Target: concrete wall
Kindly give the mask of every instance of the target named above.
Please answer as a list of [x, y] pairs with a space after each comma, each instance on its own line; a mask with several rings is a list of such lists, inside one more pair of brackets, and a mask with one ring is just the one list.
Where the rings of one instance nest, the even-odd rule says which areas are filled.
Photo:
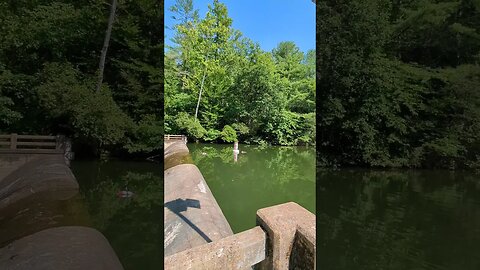
[[176, 140], [174, 141], [166, 141], [164, 144], [164, 170], [174, 167], [181, 164], [194, 164], [190, 154], [187, 146], [181, 141]]
[[123, 268], [108, 242], [102, 234], [91, 228], [73, 226], [71, 227], [60, 227], [44, 230], [18, 240], [5, 247], [0, 250], [0, 269], [5, 270], [49, 270], [58, 269], [81, 270], [114, 270]]
[[256, 264], [264, 260], [266, 254], [265, 250], [266, 246], [266, 234], [258, 225], [257, 227], [222, 239], [171, 255], [165, 258], [164, 270], [174, 270], [179, 269], [186, 270], [190, 269], [195, 270], [227, 269], [232, 270], [240, 270], [251, 269], [251, 266]]
[[[178, 164], [164, 170], [164, 252], [166, 256], [224, 238], [233, 234], [229, 225], [220, 208], [201, 173], [195, 165], [191, 164]], [[177, 142], [170, 145], [165, 148], [165, 160], [173, 159], [177, 156], [184, 156], [188, 149], [184, 143]]]
[[257, 222], [259, 226], [249, 230], [205, 244], [201, 245], [167, 256], [164, 262], [164, 269], [175, 269], [218, 270], [223, 269], [236, 270], [253, 269], [278, 270], [311, 270], [316, 269], [316, 256], [315, 215], [295, 203], [291, 202], [257, 210]]
[[301, 270], [316, 269], [316, 238], [315, 234], [316, 226], [316, 216], [297, 204], [292, 202], [261, 209], [257, 211], [257, 227], [238, 234], [233, 235], [228, 223], [198, 168], [189, 162], [185, 157], [189, 156], [188, 149], [183, 142], [171, 142], [165, 145], [165, 164], [170, 164], [164, 168], [165, 182], [165, 195], [164, 244], [165, 250], [164, 269], [172, 269], [218, 270], [222, 269], [239, 270], [249, 269], [288, 270], [292, 269]]
[[189, 150], [186, 144], [182, 141], [174, 140], [176, 141], [166, 141], [164, 144], [164, 159], [167, 159], [175, 155], [184, 154], [189, 154]]
[[78, 193], [78, 184], [70, 169], [65, 163], [63, 155], [47, 155], [43, 156], [34, 156], [26, 158], [20, 158], [12, 164], [21, 166], [12, 171], [7, 175], [0, 179], [0, 209], [7, 207], [23, 199], [34, 196], [42, 196], [42, 194], [47, 193], [57, 199], [67, 199]]
[[[27, 163], [30, 161], [38, 158], [45, 155], [16, 153], [5, 154], [0, 152], [0, 180]], [[48, 156], [60, 156], [57, 154], [52, 154], [50, 155], [46, 155]]]
[[123, 269], [117, 257], [108, 242], [99, 231], [84, 226], [89, 226], [88, 214], [78, 197], [79, 185], [67, 164], [63, 154], [48, 155], [0, 154], [1, 173], [0, 182], [0, 269], [30, 269], [34, 270], [61, 269]]
[[268, 239], [267, 258], [257, 266], [258, 269], [267, 270], [312, 269], [316, 269], [316, 219], [315, 215], [294, 202], [287, 203], [261, 209], [257, 211], [257, 225], [261, 226], [267, 233]]

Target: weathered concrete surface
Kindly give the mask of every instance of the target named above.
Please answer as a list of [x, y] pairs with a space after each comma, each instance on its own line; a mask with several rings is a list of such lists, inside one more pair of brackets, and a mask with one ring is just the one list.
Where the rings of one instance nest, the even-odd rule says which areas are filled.
[[32, 157], [28, 155], [15, 155], [9, 154], [11, 155], [4, 155], [0, 156], [0, 179], [2, 179], [32, 159]]
[[289, 269], [297, 270], [310, 269], [316, 269], [316, 249], [315, 236], [309, 235], [309, 232], [304, 231], [302, 226], [296, 232], [290, 257], [289, 262]]
[[169, 157], [164, 159], [164, 170], [166, 170], [175, 166], [182, 164], [193, 164], [193, 160], [188, 152], [181, 152], [169, 156]]
[[13, 241], [45, 229], [62, 226], [92, 226], [88, 212], [79, 194], [67, 200], [56, 200], [54, 194], [46, 194], [42, 193], [41, 196], [31, 196], [15, 203], [5, 208], [0, 211], [0, 248]]
[[114, 252], [105, 238], [102, 234], [91, 228], [71, 226], [73, 227], [60, 227], [44, 230], [16, 241], [1, 249], [0, 250], [0, 269], [5, 270], [49, 270], [58, 269], [81, 270], [114, 270], [123, 268]]
[[[90, 224], [87, 211], [78, 196], [78, 183], [67, 164], [63, 153], [29, 153], [25, 151], [12, 152], [2, 151], [0, 157], [0, 269], [30, 269], [34, 270], [59, 269], [122, 269], [121, 264], [106, 239], [96, 230], [84, 227], [78, 227], [78, 225], [89, 226]], [[77, 227], [64, 227], [69, 225], [74, 225]]]
[[[2, 179], [20, 167], [33, 160], [37, 159], [41, 156], [45, 156], [46, 155], [41, 155], [17, 153], [0, 153], [0, 179]], [[59, 156], [59, 154], [50, 154], [46, 156]]]
[[258, 265], [258, 269], [279, 270], [300, 269], [304, 270], [315, 269], [316, 265], [316, 238], [315, 229], [316, 231], [315, 215], [311, 213], [307, 210], [295, 203], [291, 202], [283, 204], [261, 209], [257, 211], [257, 225], [260, 225], [267, 233], [268, 237], [267, 258]]
[[79, 188], [74, 176], [69, 168], [65, 163], [63, 155], [42, 155], [33, 158], [6, 176], [0, 179], [0, 210], [20, 200], [34, 195], [36, 196], [40, 194], [47, 193], [56, 198], [54, 199], [67, 199], [72, 197], [77, 194]]
[[176, 141], [168, 140], [164, 140], [164, 149], [165, 149], [171, 145], [171, 144], [175, 142]]
[[166, 257], [164, 263], [164, 269], [169, 270], [174, 270], [179, 269], [186, 270], [190, 269], [197, 270], [238, 270], [251, 269], [251, 266], [256, 264], [265, 259], [266, 233], [258, 226], [254, 228], [219, 240], [214, 242], [203, 245], [181, 252]]
[[194, 164], [184, 164], [190, 162], [188, 149], [184, 143], [178, 141], [171, 143], [165, 143], [165, 164], [164, 173], [165, 177], [164, 200], [165, 207], [164, 226], [165, 269], [235, 269], [251, 269], [253, 265], [255, 269], [282, 270], [303, 270], [316, 269], [316, 257], [315, 215], [295, 203], [288, 203], [258, 210], [257, 213], [257, 225], [261, 226], [232, 236], [232, 231], [199, 170]]
[[187, 154], [189, 153], [189, 150], [186, 144], [182, 141], [181, 141], [175, 140], [177, 141], [169, 141], [164, 143], [164, 159], [167, 159], [173, 155], [180, 154], [180, 153]]
[[224, 238], [233, 234], [229, 225], [203, 177], [201, 173], [195, 165], [191, 164], [181, 164], [164, 171], [164, 240], [165, 256], [166, 256]]

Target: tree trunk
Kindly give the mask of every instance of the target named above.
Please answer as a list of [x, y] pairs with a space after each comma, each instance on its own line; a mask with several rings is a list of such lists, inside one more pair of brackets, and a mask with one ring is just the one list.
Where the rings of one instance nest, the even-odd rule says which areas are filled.
[[205, 66], [204, 74], [202, 80], [197, 103], [195, 114], [195, 121], [197, 118], [198, 113], [201, 97], [204, 84], [204, 82], [206, 75], [206, 68]]
[[112, 1], [109, 18], [108, 20], [108, 24], [105, 36], [103, 47], [101, 52], [101, 56], [99, 66], [99, 76], [97, 85], [96, 89], [97, 93], [100, 90], [103, 80], [104, 69], [106, 56], [110, 40], [111, 34], [112, 29], [115, 18], [116, 7], [117, 5], [117, 0], [112, 0]]

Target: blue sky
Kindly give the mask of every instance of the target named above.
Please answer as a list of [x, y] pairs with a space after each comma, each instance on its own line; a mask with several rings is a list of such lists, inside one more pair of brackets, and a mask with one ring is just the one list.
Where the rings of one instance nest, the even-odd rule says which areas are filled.
[[[240, 30], [243, 35], [260, 44], [261, 48], [266, 51], [271, 51], [280, 41], [294, 41], [301, 50], [305, 52], [310, 49], [315, 49], [315, 4], [310, 0], [219, 0], [227, 6], [229, 14], [233, 21], [233, 28]], [[171, 18], [172, 14], [169, 9], [175, 2], [175, 0], [165, 0], [165, 25], [166, 45], [172, 45], [170, 39], [173, 35], [173, 31], [166, 28], [174, 25], [174, 20]], [[208, 10], [208, 4], [213, 3], [213, 0], [193, 0], [195, 8], [199, 10], [200, 17], [203, 18]]]

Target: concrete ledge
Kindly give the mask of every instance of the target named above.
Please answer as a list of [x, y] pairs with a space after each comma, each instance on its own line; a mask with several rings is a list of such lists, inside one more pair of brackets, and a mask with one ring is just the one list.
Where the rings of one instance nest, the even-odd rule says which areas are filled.
[[33, 158], [29, 155], [22, 155], [9, 154], [5, 155], [0, 155], [0, 180], [2, 179], [32, 159]]
[[216, 201], [201, 173], [195, 165], [191, 164], [181, 164], [164, 171], [164, 242], [165, 256], [167, 256], [211, 242], [216, 241], [233, 234], [231, 228]]
[[53, 156], [46, 155], [38, 157], [29, 161], [5, 177], [0, 180], [0, 210], [20, 200], [42, 193], [48, 193], [52, 195], [57, 199], [67, 199], [72, 197], [78, 193], [79, 186], [69, 167], [65, 164], [64, 157], [59, 155]]
[[182, 141], [174, 141], [172, 142], [168, 142], [164, 143], [164, 158], [166, 159], [173, 155], [181, 153], [189, 153], [189, 150], [186, 144]]
[[316, 256], [315, 215], [295, 203], [292, 202], [257, 210], [257, 223], [261, 225], [247, 231], [220, 239], [213, 242], [201, 245], [167, 256], [164, 262], [165, 269], [197, 269], [201, 270], [240, 269], [252, 269], [252, 265], [256, 269], [273, 270], [312, 270], [316, 268]]
[[50, 194], [42, 193], [41, 196], [31, 196], [8, 206], [0, 211], [0, 248], [15, 240], [49, 228], [64, 226], [82, 226], [91, 227], [92, 224], [87, 210], [80, 195], [75, 196], [67, 200], [55, 200], [55, 194]]
[[305, 269], [315, 269], [316, 265], [316, 240], [315, 229], [316, 231], [315, 215], [293, 202], [283, 204], [261, 209], [257, 211], [257, 225], [259, 225], [268, 233], [268, 243], [267, 251], [268, 257], [258, 265], [259, 269], [272, 270]]
[[298, 229], [295, 236], [289, 261], [289, 269], [316, 269], [316, 259], [315, 261], [316, 253], [316, 248], [315, 237], [308, 236], [308, 234], [304, 234]]
[[190, 269], [199, 270], [222, 270], [226, 269], [233, 270], [242, 270], [247, 269], [265, 259], [266, 233], [258, 226], [254, 228], [222, 239], [217, 241], [174, 254], [165, 258], [164, 265], [164, 269], [169, 270], [179, 269], [186, 270]]
[[164, 159], [164, 170], [165, 170], [169, 169], [178, 165], [185, 164], [193, 164], [193, 160], [189, 152], [181, 152], [169, 156], [169, 157]]
[[58, 269], [81, 270], [121, 270], [123, 268], [113, 250], [103, 235], [94, 229], [83, 227], [61, 227], [44, 230], [16, 241], [1, 249], [0, 250], [0, 269], [5, 270], [47, 270]]
[[11, 173], [27, 163], [34, 160], [47, 156], [64, 156], [57, 154], [41, 154], [43, 155], [36, 154], [22, 153], [14, 152], [10, 153], [0, 152], [0, 180], [4, 178]]

